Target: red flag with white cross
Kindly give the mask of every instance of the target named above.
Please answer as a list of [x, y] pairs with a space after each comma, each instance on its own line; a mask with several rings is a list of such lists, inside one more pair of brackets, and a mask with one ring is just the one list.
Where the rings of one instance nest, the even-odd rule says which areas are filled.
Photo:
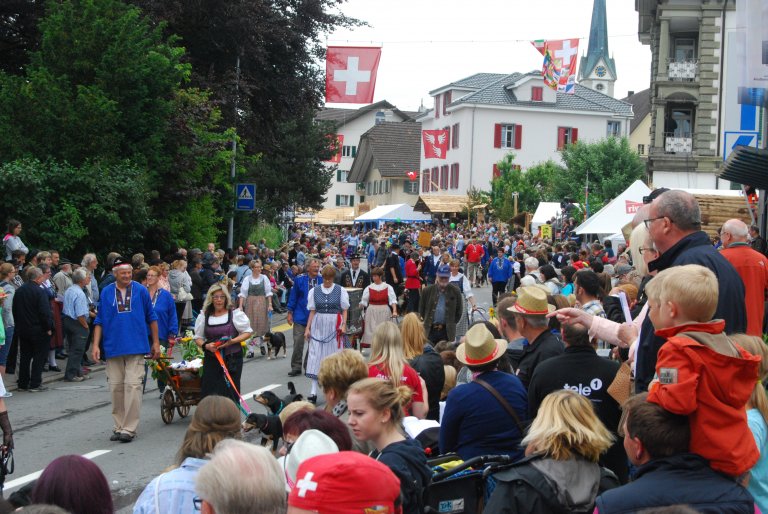
[[424, 157], [427, 159], [433, 158], [440, 159], [447, 159], [448, 143], [448, 130], [423, 130], [422, 135], [424, 151]]
[[326, 54], [326, 103], [356, 103], [367, 104], [373, 102], [377, 71], [381, 55], [381, 47], [340, 47], [328, 46]]

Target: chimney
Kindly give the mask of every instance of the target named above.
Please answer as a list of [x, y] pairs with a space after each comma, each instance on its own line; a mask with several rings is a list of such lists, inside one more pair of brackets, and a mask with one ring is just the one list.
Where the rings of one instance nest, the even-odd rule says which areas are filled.
[[630, 91], [627, 92], [627, 96], [629, 97], [634, 95], [635, 93], [635, 92], [630, 90]]

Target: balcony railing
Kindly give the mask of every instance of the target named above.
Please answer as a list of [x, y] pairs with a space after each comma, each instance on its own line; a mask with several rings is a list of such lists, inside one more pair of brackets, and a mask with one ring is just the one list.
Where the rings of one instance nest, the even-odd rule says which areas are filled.
[[366, 183], [357, 183], [356, 186], [356, 191], [365, 191], [366, 189]]
[[673, 154], [688, 154], [692, 153], [693, 141], [691, 134], [683, 134], [665, 133], [665, 152]]
[[668, 76], [669, 80], [682, 81], [695, 81], [698, 75], [698, 70], [699, 66], [697, 60], [668, 60]]

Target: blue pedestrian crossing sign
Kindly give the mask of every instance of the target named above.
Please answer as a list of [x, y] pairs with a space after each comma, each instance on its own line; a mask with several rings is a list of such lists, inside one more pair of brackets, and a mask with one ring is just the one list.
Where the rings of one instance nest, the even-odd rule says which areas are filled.
[[236, 210], [243, 211], [251, 211], [255, 210], [255, 184], [236, 184]]

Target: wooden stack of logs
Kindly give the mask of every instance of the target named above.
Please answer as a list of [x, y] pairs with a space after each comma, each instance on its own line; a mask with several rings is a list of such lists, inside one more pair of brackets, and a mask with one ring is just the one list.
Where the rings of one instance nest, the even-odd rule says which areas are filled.
[[702, 229], [712, 237], [717, 235], [717, 230], [721, 228], [724, 222], [732, 218], [740, 219], [748, 225], [752, 223], [748, 205], [744, 196], [729, 196], [699, 195], [694, 195], [698, 202], [701, 211]]

